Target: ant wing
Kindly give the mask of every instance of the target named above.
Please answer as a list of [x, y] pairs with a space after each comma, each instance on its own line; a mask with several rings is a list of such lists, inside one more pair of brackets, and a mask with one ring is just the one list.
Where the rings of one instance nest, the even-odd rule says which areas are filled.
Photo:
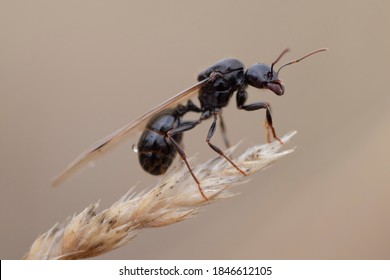
[[211, 79], [208, 78], [177, 94], [138, 118], [127, 125], [119, 129], [90, 146], [90, 147], [81, 154], [72, 162], [58, 175], [52, 180], [52, 185], [56, 186], [60, 184], [79, 170], [83, 166], [95, 160], [116, 146], [125, 139], [144, 129], [151, 118], [163, 110], [174, 107], [181, 103], [182, 103], [198, 94], [201, 87]]

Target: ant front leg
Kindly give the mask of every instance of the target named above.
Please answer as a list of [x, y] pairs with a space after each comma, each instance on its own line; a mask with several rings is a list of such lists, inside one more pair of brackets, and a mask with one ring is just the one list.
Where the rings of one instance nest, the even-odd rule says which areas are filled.
[[271, 112], [271, 108], [269, 103], [267, 102], [258, 102], [246, 105], [244, 105], [245, 102], [247, 98], [247, 93], [245, 90], [241, 90], [237, 92], [236, 99], [237, 107], [238, 109], [242, 109], [248, 111], [253, 111], [261, 109], [265, 109], [266, 111], [266, 119], [265, 126], [267, 130], [267, 142], [270, 143], [270, 134], [272, 133], [273, 138], [280, 142], [282, 145], [283, 143], [280, 139], [276, 134], [272, 119]]
[[224, 154], [222, 150], [210, 142], [213, 135], [214, 135], [216, 127], [217, 117], [218, 113], [214, 112], [213, 115], [214, 119], [212, 124], [208, 132], [208, 134], [206, 140], [206, 141], [211, 148], [220, 155], [224, 157], [230, 164], [236, 168], [239, 172], [245, 176], [247, 175], [243, 170], [238, 167], [235, 163]]

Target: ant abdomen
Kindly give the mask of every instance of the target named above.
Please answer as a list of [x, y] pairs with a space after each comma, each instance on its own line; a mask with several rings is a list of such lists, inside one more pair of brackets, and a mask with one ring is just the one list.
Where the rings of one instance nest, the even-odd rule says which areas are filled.
[[[165, 110], [149, 121], [138, 142], [138, 155], [140, 164], [145, 171], [153, 175], [160, 175], [165, 173], [172, 163], [175, 157], [177, 152], [170, 141], [167, 137], [167, 132], [172, 129], [178, 126], [180, 119], [175, 110]], [[182, 140], [183, 133], [179, 133], [172, 136], [175, 141], [180, 144]]]

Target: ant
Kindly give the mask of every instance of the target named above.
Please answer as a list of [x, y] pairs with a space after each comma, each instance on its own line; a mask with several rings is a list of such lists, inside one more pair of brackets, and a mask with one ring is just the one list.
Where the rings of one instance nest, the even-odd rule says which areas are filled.
[[[282, 143], [280, 139], [276, 134], [272, 119], [270, 104], [266, 102], [257, 102], [250, 104], [246, 104], [247, 96], [246, 88], [250, 86], [261, 89], [268, 89], [280, 96], [284, 94], [285, 88], [279, 77], [280, 70], [286, 66], [296, 63], [314, 54], [328, 50], [324, 48], [312, 52], [298, 59], [282, 65], [278, 70], [274, 72], [274, 66], [289, 49], [285, 49], [270, 66], [263, 63], [258, 63], [245, 70], [243, 63], [236, 59], [230, 58], [222, 60], [203, 71], [198, 76], [198, 83], [192, 87], [176, 95], [153, 109], [126, 126], [116, 131], [93, 145], [73, 162], [54, 180], [54, 185], [59, 184], [74, 172], [81, 166], [113, 147], [127, 136], [138, 130], [143, 130], [137, 146], [139, 161], [143, 169], [152, 175], [160, 175], [165, 173], [172, 163], [177, 153], [185, 163], [191, 175], [197, 184], [200, 193], [204, 199], [208, 200], [202, 189], [199, 181], [193, 172], [187, 160], [187, 156], [181, 145], [183, 133], [194, 128], [204, 120], [212, 118], [213, 122], [207, 134], [206, 141], [210, 148], [223, 157], [245, 177], [246, 173], [241, 169], [218, 147], [210, 142], [216, 130], [218, 118], [220, 122], [221, 129], [225, 145], [230, 146], [226, 136], [226, 132], [221, 112], [223, 107], [227, 106], [231, 97], [236, 91], [236, 104], [238, 109], [248, 111], [265, 109], [266, 117], [265, 126], [267, 130], [267, 142], [271, 142], [271, 134], [274, 139]], [[183, 116], [189, 112], [201, 113], [199, 119], [192, 121], [183, 121]], [[199, 108], [189, 99], [197, 95], [200, 103]], [[187, 101], [186, 105], [180, 104]]]

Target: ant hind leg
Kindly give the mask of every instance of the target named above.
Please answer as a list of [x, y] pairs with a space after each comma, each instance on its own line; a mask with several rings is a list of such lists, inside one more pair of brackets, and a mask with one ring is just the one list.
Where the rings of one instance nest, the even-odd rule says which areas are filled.
[[174, 148], [180, 156], [186, 165], [191, 175], [195, 181], [197, 185], [199, 191], [202, 196], [206, 201], [209, 200], [206, 196], [202, 189], [199, 181], [195, 174], [193, 172], [187, 160], [187, 158], [186, 154], [184, 150], [180, 145], [173, 137], [175, 135], [179, 133], [182, 133], [193, 128], [201, 122], [199, 121], [196, 121], [192, 122], [188, 122], [184, 123], [177, 127], [167, 132], [166, 136], [172, 144]]

